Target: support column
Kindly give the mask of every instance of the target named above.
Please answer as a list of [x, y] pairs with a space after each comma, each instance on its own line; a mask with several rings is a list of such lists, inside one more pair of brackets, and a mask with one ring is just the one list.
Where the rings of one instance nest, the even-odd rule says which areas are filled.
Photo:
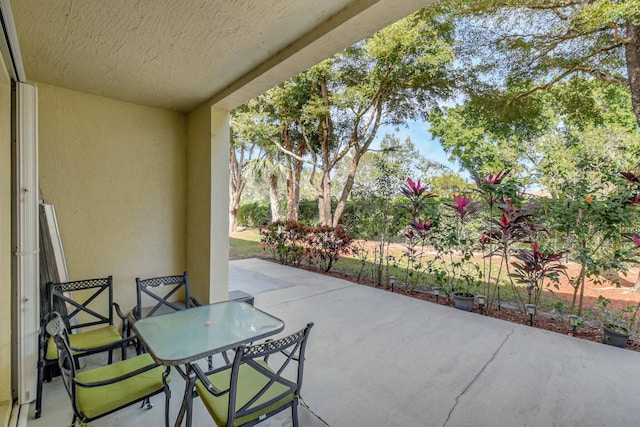
[[228, 298], [229, 256], [229, 216], [228, 212], [229, 198], [229, 172], [230, 134], [229, 111], [217, 108], [211, 108], [211, 115], [212, 130], [211, 135], [211, 229], [210, 241], [212, 246], [211, 251], [211, 275], [209, 283], [210, 287], [209, 302], [225, 300]]
[[187, 268], [189, 272], [192, 292], [201, 303], [213, 302], [227, 299], [228, 287], [228, 209], [229, 191], [228, 187], [229, 171], [229, 145], [230, 141], [229, 120], [229, 112], [223, 109], [213, 108], [206, 104], [189, 114], [187, 127], [188, 137], [187, 162]]

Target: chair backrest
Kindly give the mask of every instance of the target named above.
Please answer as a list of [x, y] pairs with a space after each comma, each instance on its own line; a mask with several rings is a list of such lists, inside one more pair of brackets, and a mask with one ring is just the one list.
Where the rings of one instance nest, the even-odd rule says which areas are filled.
[[[135, 317], [139, 319], [153, 315], [182, 310], [189, 307], [192, 299], [190, 295], [189, 288], [188, 274], [185, 272], [181, 275], [166, 276], [144, 279], [136, 278], [137, 296], [137, 304], [135, 310]], [[179, 292], [184, 292], [184, 299], [181, 301], [176, 301], [174, 295]]]
[[67, 329], [72, 332], [74, 330], [86, 327], [106, 324], [113, 325], [113, 299], [112, 276], [109, 277], [83, 280], [70, 282], [59, 283], [52, 285], [51, 298], [51, 307], [56, 307], [60, 304], [64, 304], [67, 308], [66, 313], [62, 314], [61, 317]]
[[[270, 340], [260, 344], [249, 346], [241, 346], [236, 349], [236, 354], [233, 362], [229, 390], [229, 404], [228, 415], [229, 425], [233, 424], [232, 420], [244, 417], [253, 413], [259, 412], [281, 400], [286, 396], [291, 395], [299, 396], [302, 386], [305, 351], [308, 337], [314, 323], [308, 323], [304, 329], [285, 337], [275, 340]], [[269, 382], [242, 407], [236, 411], [236, 401], [239, 377], [242, 373], [241, 368], [242, 364], [247, 364], [268, 378]], [[283, 391], [257, 406], [255, 404], [268, 390], [275, 382], [284, 386]], [[292, 361], [297, 363], [297, 369], [290, 367]], [[261, 359], [269, 364], [267, 366], [256, 359]]]

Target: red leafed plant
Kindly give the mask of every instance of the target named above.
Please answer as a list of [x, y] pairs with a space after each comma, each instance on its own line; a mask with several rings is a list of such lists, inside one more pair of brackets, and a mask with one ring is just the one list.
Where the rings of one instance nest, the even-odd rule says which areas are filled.
[[519, 249], [514, 256], [515, 260], [511, 264], [514, 269], [510, 276], [520, 283], [525, 285], [528, 295], [528, 303], [533, 303], [537, 305], [546, 279], [553, 283], [558, 284], [560, 274], [566, 275], [566, 266], [561, 262], [564, 252], [552, 253], [539, 250], [538, 242], [533, 242], [531, 249]]

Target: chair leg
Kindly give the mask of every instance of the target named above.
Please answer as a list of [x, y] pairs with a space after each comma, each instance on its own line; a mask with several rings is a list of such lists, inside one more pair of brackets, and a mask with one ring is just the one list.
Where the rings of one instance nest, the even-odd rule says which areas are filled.
[[150, 401], [150, 397], [146, 397], [142, 402], [141, 407], [142, 409], [146, 404], [146, 409], [149, 410], [149, 409], [153, 408], [153, 404]]
[[36, 405], [35, 409], [34, 416], [37, 419], [41, 417], [42, 397], [42, 392], [44, 372], [44, 361], [39, 359], [38, 365], [37, 380], [36, 401]]
[[109, 350], [108, 361], [108, 363], [109, 365], [113, 363], [113, 350]]
[[292, 404], [292, 415], [293, 427], [298, 427], [298, 410], [297, 412], [298, 399], [296, 398], [294, 398], [294, 400]]

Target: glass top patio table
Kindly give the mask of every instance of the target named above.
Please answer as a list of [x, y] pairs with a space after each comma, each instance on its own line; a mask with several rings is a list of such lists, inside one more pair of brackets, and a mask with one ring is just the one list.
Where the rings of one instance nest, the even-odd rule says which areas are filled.
[[281, 332], [284, 328], [283, 321], [246, 303], [234, 301], [225, 301], [196, 307], [172, 313], [148, 317], [135, 322], [133, 329], [155, 361], [162, 365], [175, 366], [189, 363], [220, 352], [235, 348], [239, 345], [263, 338]]

